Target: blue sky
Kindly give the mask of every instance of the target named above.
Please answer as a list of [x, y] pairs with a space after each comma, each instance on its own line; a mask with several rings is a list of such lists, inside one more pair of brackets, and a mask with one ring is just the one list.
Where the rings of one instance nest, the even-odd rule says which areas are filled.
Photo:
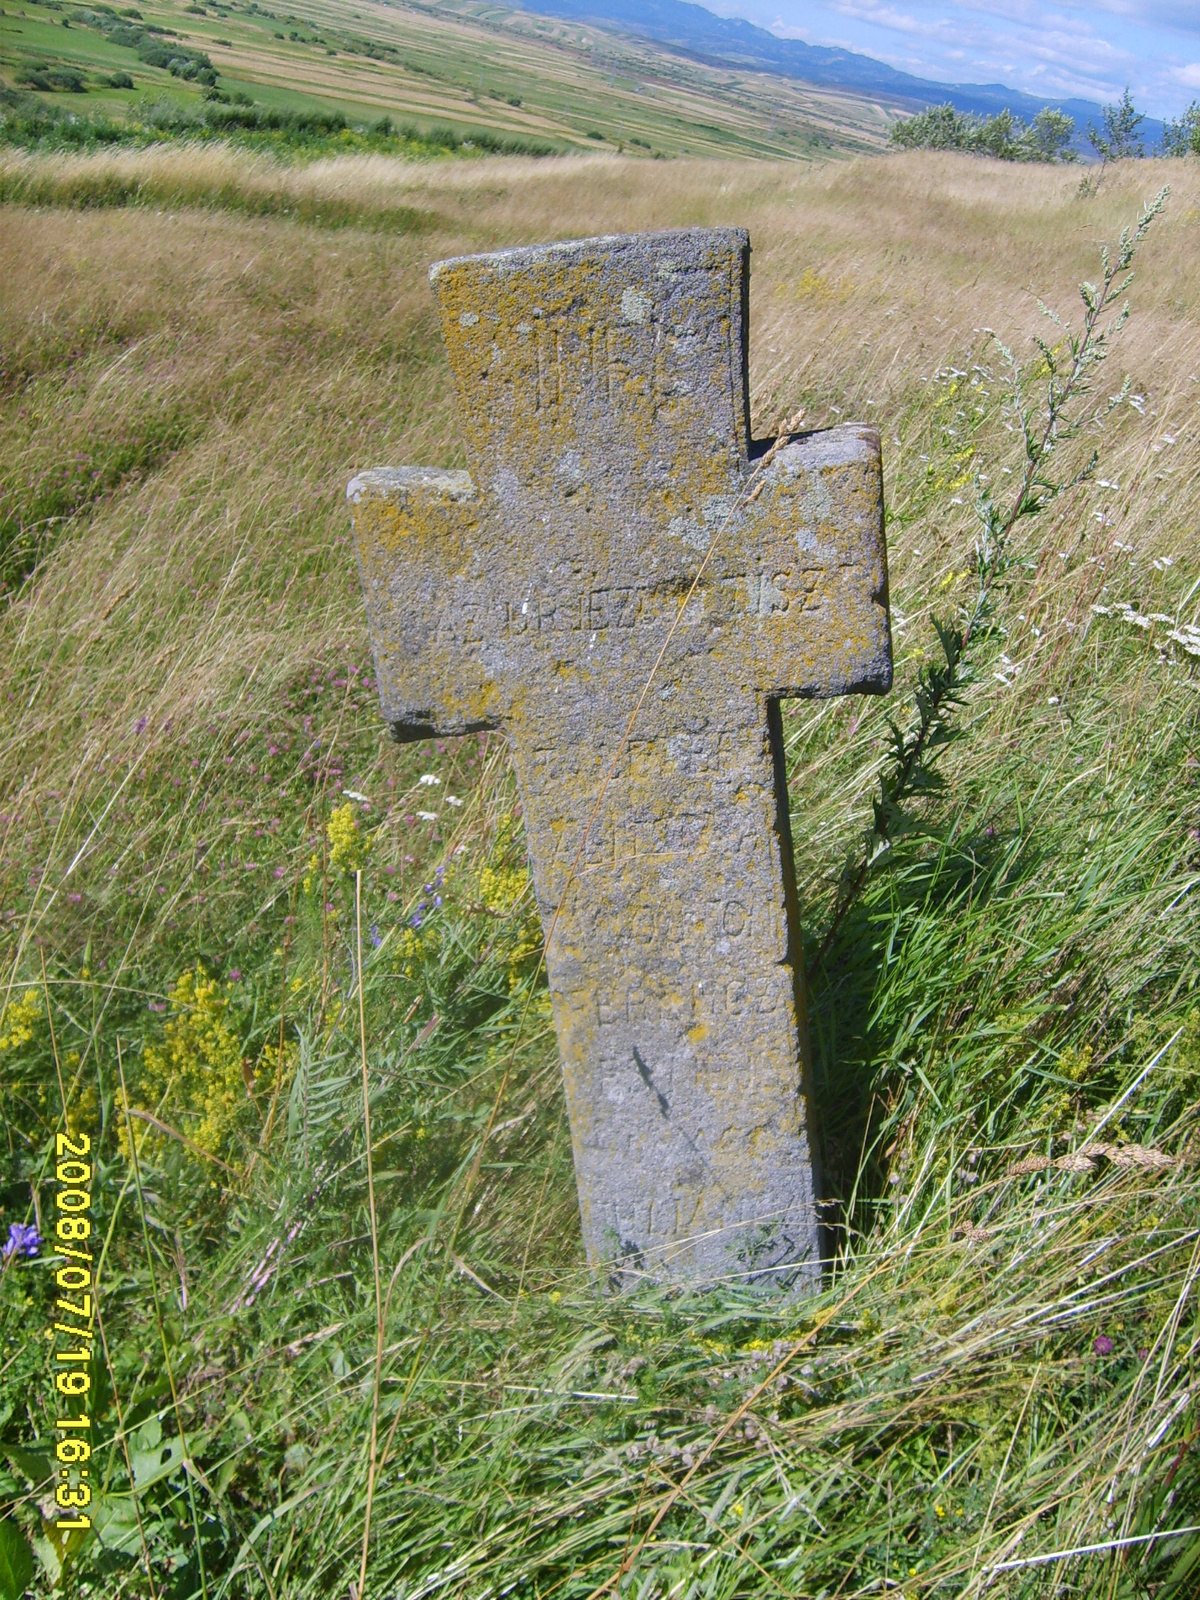
[[926, 78], [951, 82], [1000, 82], [1033, 94], [1112, 102], [1129, 83], [1139, 108], [1155, 116], [1174, 116], [1200, 96], [1200, 0], [700, 0], [711, 10], [725, 16], [737, 16], [810, 43], [845, 46]]

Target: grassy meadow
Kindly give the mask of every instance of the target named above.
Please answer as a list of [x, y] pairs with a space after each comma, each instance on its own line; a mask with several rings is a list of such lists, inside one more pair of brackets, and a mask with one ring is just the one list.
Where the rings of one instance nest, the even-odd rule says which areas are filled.
[[[815, 165], [585, 158], [409, 162], [368, 154], [284, 166], [244, 150], [190, 145], [72, 155], [0, 154], [0, 546], [3, 576], [0, 666], [0, 1222], [53, 1231], [54, 1136], [67, 1123], [93, 1138], [97, 1340], [91, 1370], [93, 1529], [61, 1538], [54, 1527], [51, 1250], [6, 1256], [0, 1288], [0, 1592], [115, 1597], [634, 1597], [638, 1600], [978, 1596], [1183, 1600], [1200, 1590], [1200, 916], [1200, 537], [1200, 165], [1129, 162], [1082, 200], [1071, 172], [920, 153]], [[785, 706], [793, 831], [811, 982], [814, 1072], [838, 1256], [819, 1295], [781, 1304], [728, 1287], [699, 1296], [602, 1293], [583, 1261], [567, 1131], [513, 781], [497, 736], [393, 746], [379, 720], [344, 491], [369, 466], [464, 461], [425, 273], [432, 259], [524, 241], [700, 222], [747, 224], [753, 241], [751, 380], [759, 436], [803, 406], [806, 427], [865, 417], [883, 432], [896, 684], [891, 696]], [[999, 339], [1026, 365], [1031, 406], [1041, 393], [1039, 299], [1079, 323], [1078, 283], [1164, 181], [1173, 194], [1136, 260], [1129, 320], [1100, 373], [1063, 472], [1099, 451], [1094, 473], [1018, 526], [1014, 555], [932, 784], [824, 948], [845, 869], [861, 849], [892, 718], [907, 727], [944, 618], [971, 601], [977, 487], [1006, 499], [1022, 465]]]

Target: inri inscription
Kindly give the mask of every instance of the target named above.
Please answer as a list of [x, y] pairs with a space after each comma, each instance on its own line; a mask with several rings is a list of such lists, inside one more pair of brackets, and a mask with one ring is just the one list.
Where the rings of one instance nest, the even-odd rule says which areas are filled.
[[571, 1125], [584, 1237], [593, 1264], [675, 1280], [801, 1283], [819, 1272], [816, 1159], [806, 1096], [807, 1042], [801, 958], [778, 705], [780, 697], [886, 691], [891, 681], [879, 437], [854, 424], [792, 439], [763, 468], [747, 422], [748, 236], [738, 229], [698, 229], [520, 249], [438, 263], [430, 273], [455, 382], [469, 471], [405, 468], [364, 472], [348, 487], [384, 715], [400, 739], [502, 727], [512, 746], [542, 927], [554, 930], [546, 959]]

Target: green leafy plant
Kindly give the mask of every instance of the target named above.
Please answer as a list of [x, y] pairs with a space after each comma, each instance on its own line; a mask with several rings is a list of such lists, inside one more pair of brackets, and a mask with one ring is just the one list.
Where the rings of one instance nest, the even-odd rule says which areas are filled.
[[1119, 101], [1102, 107], [1102, 120], [1100, 128], [1089, 122], [1087, 133], [1088, 140], [1100, 161], [1100, 172], [1086, 175], [1081, 181], [1078, 192], [1081, 199], [1096, 193], [1111, 163], [1142, 157], [1144, 153], [1139, 127], [1146, 117], [1135, 108], [1130, 89], [1127, 85]]
[[974, 596], [953, 618], [933, 620], [942, 660], [921, 668], [911, 692], [916, 715], [905, 727], [890, 720], [890, 750], [873, 804], [873, 820], [856, 863], [845, 868], [837, 905], [809, 969], [812, 975], [829, 954], [847, 915], [864, 888], [871, 871], [887, 862], [894, 843], [906, 833], [928, 829], [928, 820], [912, 808], [942, 787], [937, 764], [942, 753], [962, 736], [953, 719], [978, 676], [977, 658], [994, 637], [998, 606], [1010, 584], [1015, 561], [1010, 541], [1019, 522], [1043, 514], [1063, 493], [1086, 482], [1096, 471], [1100, 456], [1094, 447], [1080, 464], [1059, 469], [1067, 445], [1097, 426], [1129, 393], [1129, 381], [1099, 409], [1086, 404], [1100, 370], [1130, 315], [1125, 295], [1131, 284], [1133, 261], [1155, 219], [1164, 211], [1170, 191], [1166, 186], [1141, 211], [1134, 227], [1124, 229], [1115, 253], [1103, 247], [1101, 282], [1079, 285], [1084, 314], [1078, 332], [1044, 304], [1041, 310], [1059, 332], [1056, 342], [1037, 337], [1038, 359], [1027, 369], [999, 339], [994, 341], [1006, 375], [1006, 407], [1023, 449], [1010, 498], [999, 504], [991, 480], [977, 472], [975, 505]]
[[1183, 157], [1192, 154], [1200, 155], [1200, 101], [1193, 101], [1178, 119], [1166, 119], [1163, 125], [1163, 147], [1165, 155]]
[[1104, 165], [1116, 161], [1138, 157], [1143, 154], [1142, 140], [1138, 130], [1146, 117], [1136, 109], [1128, 85], [1119, 101], [1102, 107], [1102, 124], [1099, 129], [1089, 122], [1087, 133], [1088, 140]]
[[0, 1518], [0, 1595], [5, 1600], [21, 1600], [34, 1575], [35, 1564], [33, 1553], [23, 1534], [11, 1518]]
[[1049, 163], [1076, 159], [1070, 147], [1075, 127], [1073, 119], [1055, 108], [1044, 107], [1028, 126], [1007, 110], [986, 118], [959, 112], [949, 102], [893, 123], [888, 137], [895, 148], [958, 151], [1010, 161]]

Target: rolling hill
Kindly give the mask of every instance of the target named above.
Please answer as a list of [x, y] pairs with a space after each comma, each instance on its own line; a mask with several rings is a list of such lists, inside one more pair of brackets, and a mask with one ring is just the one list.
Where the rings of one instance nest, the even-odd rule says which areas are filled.
[[[916, 108], [949, 102], [960, 112], [991, 116], [1006, 109], [1027, 122], [1048, 102], [1001, 84], [945, 83], [920, 78], [867, 56], [839, 48], [814, 46], [797, 39], [782, 38], [742, 19], [719, 17], [689, 0], [524, 0], [526, 9], [548, 15], [600, 23], [654, 41], [697, 60], [714, 65], [751, 67], [823, 87], [847, 90]], [[1085, 99], [1069, 98], [1049, 102], [1075, 119], [1080, 137], [1089, 121], [1100, 123], [1101, 105]], [[1148, 118], [1144, 126], [1151, 141], [1160, 137], [1162, 125]]]
[[653, 40], [473, 0], [388, 4], [375, 0], [293, 0], [289, 10], [251, 0], [199, 4], [175, 0], [146, 0], [140, 7], [82, 6], [59, 0], [31, 0], [4, 17], [0, 38], [0, 80], [10, 89], [38, 93], [52, 109], [120, 118], [133, 109], [159, 119], [212, 102], [252, 103], [263, 113], [342, 117], [354, 126], [378, 125], [385, 117], [450, 146], [517, 149], [532, 153], [606, 150], [636, 156], [810, 157], [882, 147], [891, 120], [883, 103], [840, 88], [808, 85], [755, 66], [722, 67], [683, 56]]

